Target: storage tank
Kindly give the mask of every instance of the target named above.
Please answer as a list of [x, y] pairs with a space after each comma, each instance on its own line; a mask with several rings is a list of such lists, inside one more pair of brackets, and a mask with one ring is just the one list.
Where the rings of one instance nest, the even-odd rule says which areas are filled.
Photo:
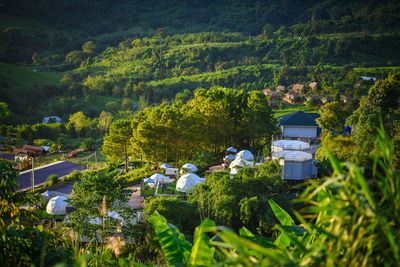
[[280, 150], [282, 151], [277, 151], [272, 154], [272, 159], [278, 159], [281, 167], [282, 178], [286, 180], [303, 180], [309, 178], [315, 177], [316, 175], [313, 166], [313, 157], [311, 153], [295, 150]]
[[294, 140], [277, 140], [272, 142], [272, 150], [273, 152], [285, 150], [297, 150], [299, 151], [310, 150], [310, 144], [302, 141]]

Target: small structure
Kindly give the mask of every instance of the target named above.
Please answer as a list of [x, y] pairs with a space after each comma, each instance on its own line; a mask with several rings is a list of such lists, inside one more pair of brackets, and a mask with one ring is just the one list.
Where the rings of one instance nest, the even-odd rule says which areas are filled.
[[286, 93], [283, 99], [282, 100], [290, 104], [294, 104], [296, 103], [300, 100], [300, 96], [298, 94], [292, 93]]
[[232, 153], [237, 153], [237, 149], [233, 147], [229, 147], [226, 151]]
[[62, 196], [58, 196], [51, 198], [46, 207], [46, 210], [48, 214], [57, 215], [65, 215], [67, 206], [66, 198]]
[[186, 174], [181, 176], [178, 181], [176, 185], [176, 190], [180, 192], [189, 192], [195, 185], [206, 182], [204, 178], [201, 178], [197, 175], [193, 173], [188, 173]]
[[301, 94], [305, 92], [305, 86], [302, 84], [296, 84], [292, 87], [292, 91], [295, 93]]
[[172, 167], [172, 166], [166, 163], [163, 164], [158, 167], [162, 169], [167, 169]]
[[40, 194], [43, 198], [49, 199], [56, 194], [52, 191], [46, 190], [46, 191]]
[[272, 153], [272, 159], [278, 160], [281, 167], [281, 174], [283, 179], [288, 180], [303, 180], [309, 178], [315, 178], [317, 175], [317, 169], [314, 163], [312, 154], [301, 151], [291, 150], [284, 150], [280, 151]]
[[234, 160], [237, 158], [235, 156], [230, 154], [230, 155], [225, 156], [224, 159], [225, 160]]
[[333, 99], [330, 97], [325, 97], [321, 99], [321, 102], [324, 104], [331, 102], [332, 102]]
[[344, 97], [343, 100], [344, 105], [345, 104], [352, 100], [354, 98], [350, 97]]
[[199, 169], [193, 164], [191, 163], [188, 163], [184, 164], [181, 168], [180, 173], [185, 173], [183, 172], [191, 173], [195, 172]]
[[254, 162], [240, 158], [237, 157], [234, 161], [233, 160], [229, 166], [230, 170], [230, 173], [231, 177], [235, 176], [239, 170], [240, 168], [247, 167], [254, 167]]
[[56, 116], [47, 116], [49, 117], [44, 117], [42, 121], [45, 123], [61, 123], [62, 121], [62, 119], [60, 117]]
[[317, 82], [313, 82], [309, 84], [309, 87], [314, 90], [318, 90], [322, 88], [321, 87]]
[[177, 168], [167, 168], [165, 171], [165, 175], [171, 178], [176, 178], [179, 173], [179, 169]]
[[27, 154], [32, 156], [35, 157], [41, 156], [45, 154], [46, 153], [44, 148], [43, 147], [27, 145], [25, 145], [22, 147], [22, 151], [27, 152]]
[[156, 184], [160, 182], [165, 183], [171, 183], [172, 181], [172, 179], [171, 179], [167, 176], [160, 174], [156, 173], [158, 174], [154, 174], [148, 178], [154, 180], [155, 185]]
[[280, 126], [283, 136], [283, 137], [296, 138], [316, 138], [319, 134], [318, 125], [315, 119], [321, 116], [317, 113], [306, 113], [302, 111], [298, 111], [285, 115], [279, 117]]
[[270, 90], [265, 89], [264, 91], [263, 89], [263, 92], [266, 96], [270, 98], [270, 100], [279, 100], [281, 97], [280, 93]]
[[249, 161], [253, 160], [254, 158], [253, 154], [249, 151], [247, 150], [243, 150], [239, 152], [236, 155], [236, 159], [239, 159]]
[[373, 80], [375, 83], [377, 79], [376, 77], [362, 76], [360, 77], [364, 80], [370, 81], [368, 80]]
[[287, 90], [285, 86], [279, 85], [275, 88], [276, 93], [277, 92], [286, 92], [286, 90]]

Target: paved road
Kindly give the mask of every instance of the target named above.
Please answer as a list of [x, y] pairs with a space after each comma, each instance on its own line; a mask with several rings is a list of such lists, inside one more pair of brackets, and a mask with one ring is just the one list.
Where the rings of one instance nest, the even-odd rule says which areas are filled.
[[[39, 167], [39, 168], [35, 169], [34, 173], [35, 181], [35, 186], [43, 184], [46, 180], [48, 176], [54, 174], [59, 176], [60, 178], [69, 174], [75, 170], [83, 170], [85, 166], [67, 161], [60, 161], [55, 163], [54, 163]], [[29, 170], [23, 172], [18, 176], [16, 180], [19, 185], [19, 188], [23, 190], [32, 187], [31, 180], [31, 171]]]

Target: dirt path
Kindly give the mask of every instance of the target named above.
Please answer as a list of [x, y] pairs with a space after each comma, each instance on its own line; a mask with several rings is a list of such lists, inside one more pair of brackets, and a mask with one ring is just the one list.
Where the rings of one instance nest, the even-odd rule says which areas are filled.
[[144, 199], [144, 197], [141, 197], [140, 194], [140, 184], [136, 184], [138, 185], [134, 185], [127, 188], [135, 191], [136, 189], [136, 192], [133, 192], [131, 196], [129, 198], [129, 202], [128, 200], [127, 206], [133, 209], [142, 208], [144, 207], [143, 203]]

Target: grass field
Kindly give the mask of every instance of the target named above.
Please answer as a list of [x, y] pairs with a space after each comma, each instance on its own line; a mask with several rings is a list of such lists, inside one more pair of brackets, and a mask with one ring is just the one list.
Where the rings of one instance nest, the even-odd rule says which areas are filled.
[[34, 72], [34, 70], [30, 68], [23, 68], [12, 65], [6, 63], [0, 62], [0, 81], [5, 84], [12, 88], [21, 88], [21, 90], [29, 90], [41, 85], [45, 84], [50, 85], [59, 85], [60, 78], [59, 74], [47, 72]]
[[300, 111], [308, 112], [313, 113], [319, 113], [319, 109], [320, 108], [316, 107], [312, 109], [308, 109], [303, 105], [286, 105], [284, 109], [278, 109], [274, 110], [275, 116], [275, 117], [279, 117], [293, 112]]

